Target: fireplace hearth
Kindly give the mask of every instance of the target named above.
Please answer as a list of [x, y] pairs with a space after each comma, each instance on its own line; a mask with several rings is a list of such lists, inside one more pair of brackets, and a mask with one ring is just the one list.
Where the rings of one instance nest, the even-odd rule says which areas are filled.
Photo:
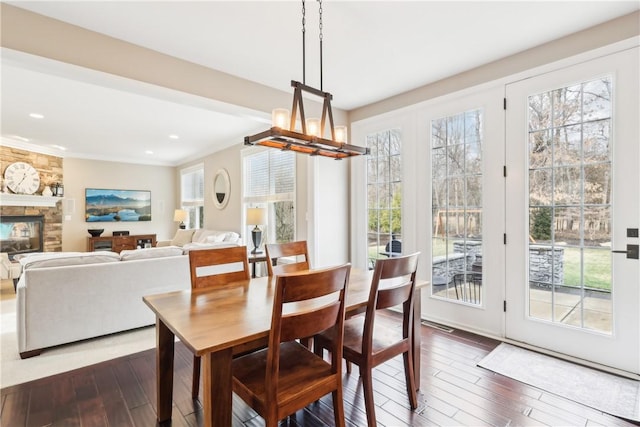
[[10, 216], [1, 215], [0, 220], [0, 251], [8, 253], [9, 259], [13, 259], [15, 255], [34, 252], [43, 252], [43, 241], [44, 219], [44, 215], [32, 215]]

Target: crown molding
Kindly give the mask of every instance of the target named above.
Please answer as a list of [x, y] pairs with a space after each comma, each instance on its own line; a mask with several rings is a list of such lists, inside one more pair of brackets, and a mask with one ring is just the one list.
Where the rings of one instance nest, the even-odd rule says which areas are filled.
[[60, 150], [55, 148], [49, 147], [45, 147], [35, 144], [24, 142], [19, 140], [4, 136], [2, 136], [0, 140], [2, 146], [5, 146], [24, 150], [57, 157], [64, 158], [64, 153]]

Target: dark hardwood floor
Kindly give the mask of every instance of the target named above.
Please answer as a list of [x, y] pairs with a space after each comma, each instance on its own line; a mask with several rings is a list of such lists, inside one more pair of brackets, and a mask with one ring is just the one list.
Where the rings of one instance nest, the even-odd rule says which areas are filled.
[[[585, 426], [589, 425], [618, 426], [637, 425], [521, 383], [476, 366], [481, 359], [500, 343], [493, 340], [462, 331], [447, 332], [425, 325], [421, 328], [422, 340], [422, 375], [418, 409], [411, 412], [405, 390], [401, 359], [394, 359], [375, 370], [376, 412], [379, 425], [390, 426], [496, 426], [519, 425]], [[0, 425], [4, 427], [33, 426], [156, 426], [155, 360], [154, 349], [0, 390], [2, 407]], [[173, 417], [172, 426], [203, 426], [202, 409], [199, 401], [193, 401], [190, 396], [192, 354], [178, 342], [176, 346]], [[355, 365], [352, 374], [344, 376], [345, 413], [348, 426], [366, 426], [362, 388]], [[333, 412], [330, 395], [281, 422], [282, 426], [332, 426]], [[264, 426], [261, 418], [234, 395], [234, 426]]]

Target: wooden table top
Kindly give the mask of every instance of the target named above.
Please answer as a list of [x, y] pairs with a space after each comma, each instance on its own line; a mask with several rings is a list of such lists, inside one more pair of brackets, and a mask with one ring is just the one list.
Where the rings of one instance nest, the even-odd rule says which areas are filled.
[[[195, 354], [200, 356], [204, 354], [253, 342], [264, 341], [268, 336], [270, 330], [275, 279], [271, 277], [260, 277], [212, 289], [186, 290], [146, 296], [142, 299], [172, 332]], [[352, 269], [347, 289], [346, 306], [347, 313], [355, 313], [364, 309], [368, 299], [372, 272]], [[415, 286], [419, 289], [429, 283], [425, 281], [417, 281]]]

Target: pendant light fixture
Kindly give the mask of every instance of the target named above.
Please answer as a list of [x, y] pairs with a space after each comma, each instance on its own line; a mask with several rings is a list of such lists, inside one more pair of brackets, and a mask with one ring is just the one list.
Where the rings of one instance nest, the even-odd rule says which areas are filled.
[[[303, 83], [291, 80], [291, 85], [294, 89], [292, 110], [277, 108], [272, 111], [272, 128], [257, 134], [245, 137], [243, 145], [257, 145], [293, 151], [311, 155], [318, 155], [339, 160], [348, 157], [365, 154], [369, 154], [369, 149], [353, 145], [347, 144], [347, 131], [346, 126], [334, 126], [333, 116], [331, 106], [332, 95], [322, 90], [322, 0], [317, 0], [319, 4], [320, 77], [320, 90], [306, 85], [305, 57], [306, 53], [305, 44], [305, 0], [302, 0], [302, 31], [303, 53]], [[320, 119], [306, 118], [303, 101], [302, 92], [317, 96], [323, 99], [322, 114]], [[330, 135], [325, 138], [325, 131], [328, 119]], [[296, 129], [298, 112], [300, 117], [300, 131]]]

